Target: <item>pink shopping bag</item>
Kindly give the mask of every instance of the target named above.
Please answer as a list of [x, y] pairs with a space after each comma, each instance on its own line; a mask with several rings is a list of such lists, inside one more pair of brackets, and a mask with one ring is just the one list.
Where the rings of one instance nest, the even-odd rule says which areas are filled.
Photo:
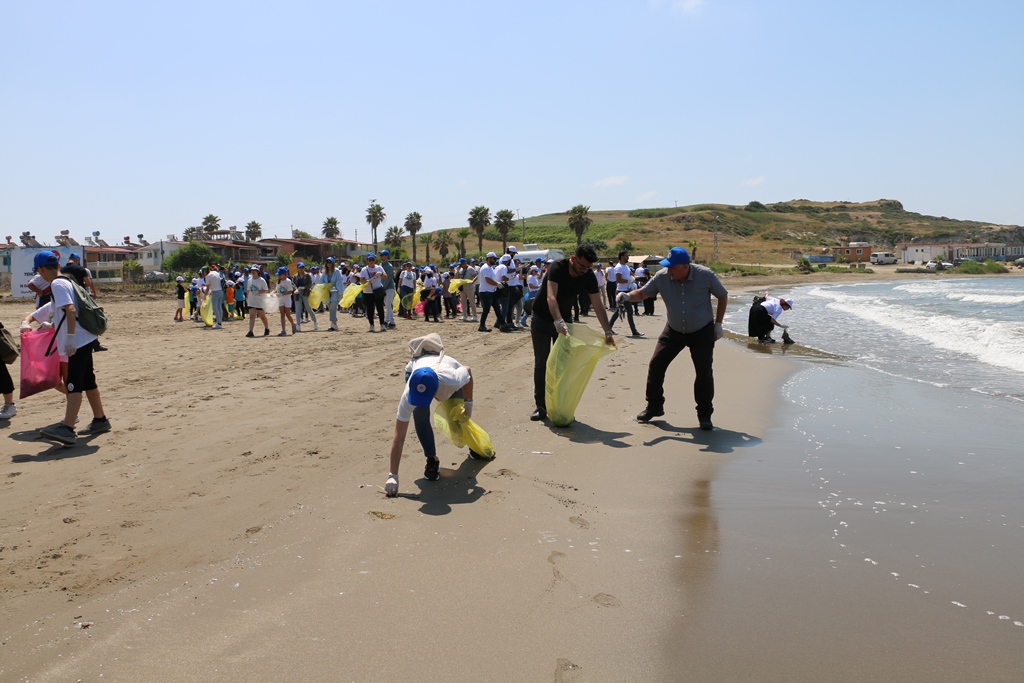
[[[58, 387], [60, 383], [60, 361], [54, 339], [57, 332], [53, 329], [46, 330], [28, 330], [21, 333], [20, 393], [19, 398], [23, 399], [46, 390]], [[53, 346], [50, 356], [46, 356], [49, 346]]]

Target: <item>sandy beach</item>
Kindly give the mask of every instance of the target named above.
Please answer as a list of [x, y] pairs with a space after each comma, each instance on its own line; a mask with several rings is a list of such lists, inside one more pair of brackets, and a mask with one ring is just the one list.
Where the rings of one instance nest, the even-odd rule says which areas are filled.
[[[112, 323], [97, 363], [98, 380], [114, 430], [65, 449], [37, 440], [33, 430], [61, 418], [64, 398], [55, 392], [20, 401], [18, 417], [0, 428], [0, 615], [0, 680], [210, 681], [275, 680], [583, 681], [862, 680], [1014, 680], [1024, 628], [974, 619], [861, 571], [862, 557], [839, 563], [817, 501], [790, 497], [793, 467], [806, 479], [805, 456], [792, 445], [791, 410], [779, 393], [802, 366], [778, 353], [752, 353], [744, 340], [730, 339], [716, 347], [716, 430], [696, 430], [690, 359], [682, 354], [669, 370], [665, 418], [642, 426], [632, 418], [643, 406], [645, 368], [664, 317], [636, 319], [647, 340], [626, 339], [597, 369], [571, 428], [558, 429], [530, 422], [532, 357], [528, 333], [479, 335], [472, 324], [399, 321], [398, 331], [368, 335], [364, 320], [341, 316], [342, 332], [246, 339], [241, 321], [214, 332], [189, 322], [174, 324], [170, 299], [141, 296], [104, 301]], [[402, 467], [401, 498], [386, 500], [381, 491], [409, 337], [439, 331], [449, 353], [473, 368], [479, 382], [474, 417], [492, 436], [499, 457], [475, 462], [440, 437], [441, 481], [422, 480], [422, 450], [410, 434]], [[9, 326], [21, 317], [22, 306], [4, 301], [0, 313]], [[732, 281], [733, 306], [747, 306]]]

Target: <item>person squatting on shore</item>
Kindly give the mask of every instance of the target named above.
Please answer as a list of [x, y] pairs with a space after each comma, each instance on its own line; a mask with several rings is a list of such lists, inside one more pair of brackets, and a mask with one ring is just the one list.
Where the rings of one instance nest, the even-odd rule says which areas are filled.
[[783, 342], [792, 343], [788, 336], [788, 326], [779, 323], [778, 319], [783, 312], [791, 310], [793, 303], [792, 299], [780, 299], [772, 297], [765, 297], [762, 301], [760, 297], [756, 297], [750, 311], [748, 321], [748, 336], [757, 338], [760, 343], [774, 343], [775, 341], [770, 335], [775, 327], [781, 327], [784, 331]]
[[597, 260], [596, 252], [590, 245], [579, 245], [572, 257], [553, 262], [542, 280], [533, 311], [531, 322], [531, 333], [534, 355], [534, 387], [535, 409], [530, 418], [536, 422], [547, 418], [545, 391], [547, 361], [553, 344], [559, 334], [568, 334], [568, 328], [564, 320], [571, 317], [572, 308], [581, 293], [588, 296], [605, 336], [606, 345], [614, 345], [613, 337], [605, 309], [601, 300], [596, 277], [590, 268]]
[[[616, 298], [618, 304], [632, 304], [657, 294], [662, 295], [668, 320], [660, 336], [649, 364], [646, 391], [647, 407], [636, 417], [637, 421], [645, 423], [656, 417], [664, 415], [664, 380], [668, 366], [684, 348], [689, 348], [695, 371], [694, 394], [699, 425], [702, 430], [709, 431], [713, 429], [712, 420], [714, 391], [713, 366], [713, 346], [723, 335], [722, 325], [728, 300], [728, 293], [714, 272], [706, 267], [691, 263], [689, 253], [683, 247], [675, 247], [670, 250], [668, 257], [659, 263], [664, 267], [640, 289], [629, 292], [620, 292]], [[717, 298], [717, 307], [713, 318], [710, 303], [710, 296]]]
[[452, 398], [462, 398], [465, 415], [471, 418], [473, 409], [473, 376], [470, 368], [445, 355], [440, 335], [432, 334], [410, 340], [409, 345], [412, 358], [407, 365], [405, 373], [408, 379], [399, 401], [390, 455], [390, 470], [385, 485], [385, 492], [388, 497], [397, 496], [399, 484], [399, 469], [410, 417], [413, 421], [416, 434], [422, 446], [426, 459], [424, 478], [435, 482], [440, 476], [430, 409], [433, 400], [443, 401]]

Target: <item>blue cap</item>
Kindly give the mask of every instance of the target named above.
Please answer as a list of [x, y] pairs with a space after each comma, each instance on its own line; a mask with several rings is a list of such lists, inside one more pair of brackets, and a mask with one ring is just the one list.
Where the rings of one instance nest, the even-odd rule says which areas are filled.
[[408, 384], [408, 395], [410, 403], [414, 406], [419, 407], [425, 407], [429, 406], [435, 395], [438, 389], [439, 383], [437, 375], [435, 371], [429, 368], [419, 368], [411, 374]]
[[535, 260], [535, 263], [543, 263], [543, 258], [539, 257], [538, 256]]
[[35, 254], [34, 259], [34, 268], [47, 267], [54, 267], [58, 266], [60, 262], [58, 256], [51, 251], [40, 251]]
[[328, 263], [334, 263], [335, 261], [334, 257], [330, 256], [326, 259], [327, 264]]
[[69, 259], [76, 259], [80, 260], [81, 258], [79, 254], [77, 253], [72, 253], [69, 257]]
[[299, 268], [305, 268], [305, 266], [304, 262], [300, 261], [301, 262], [298, 262], [296, 267]]
[[477, 262], [475, 258], [471, 258], [469, 259], [470, 263], [475, 263]]
[[390, 251], [386, 249], [384, 250], [382, 250], [379, 252], [381, 256], [390, 256]]
[[312, 271], [319, 271], [319, 266], [315, 265], [314, 265], [309, 269]]
[[283, 275], [287, 275], [289, 272], [288, 268], [284, 266], [280, 266], [277, 270], [277, 275], [279, 276]]
[[372, 259], [376, 260], [376, 254], [373, 252], [369, 252], [366, 257], [368, 259]]
[[460, 258], [458, 262], [460, 264], [466, 264], [467, 262], [468, 261], [464, 258]]
[[667, 267], [688, 264], [690, 263], [690, 256], [687, 250], [681, 247], [673, 247], [670, 250], [667, 258], [660, 261], [660, 266]]

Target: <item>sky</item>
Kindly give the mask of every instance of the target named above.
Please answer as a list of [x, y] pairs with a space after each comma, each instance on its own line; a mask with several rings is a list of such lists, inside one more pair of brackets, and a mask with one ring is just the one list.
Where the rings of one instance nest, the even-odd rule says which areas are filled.
[[292, 227], [318, 235], [326, 217], [338, 217], [344, 238], [370, 239], [365, 210], [373, 198], [385, 208], [388, 227], [419, 211], [426, 231], [466, 226], [469, 210], [478, 204], [527, 216], [559, 212], [581, 203], [599, 211], [710, 203], [900, 199], [907, 210], [939, 216], [1024, 226], [1024, 40], [1024, 2], [1004, 1], [740, 0], [289, 1], [61, 2], [0, 0], [4, 29], [0, 54], [0, 238], [29, 231], [46, 244], [64, 228], [79, 240], [96, 230], [111, 244], [126, 236], [165, 239], [215, 213], [224, 226], [261, 222], [264, 236], [287, 236]]

